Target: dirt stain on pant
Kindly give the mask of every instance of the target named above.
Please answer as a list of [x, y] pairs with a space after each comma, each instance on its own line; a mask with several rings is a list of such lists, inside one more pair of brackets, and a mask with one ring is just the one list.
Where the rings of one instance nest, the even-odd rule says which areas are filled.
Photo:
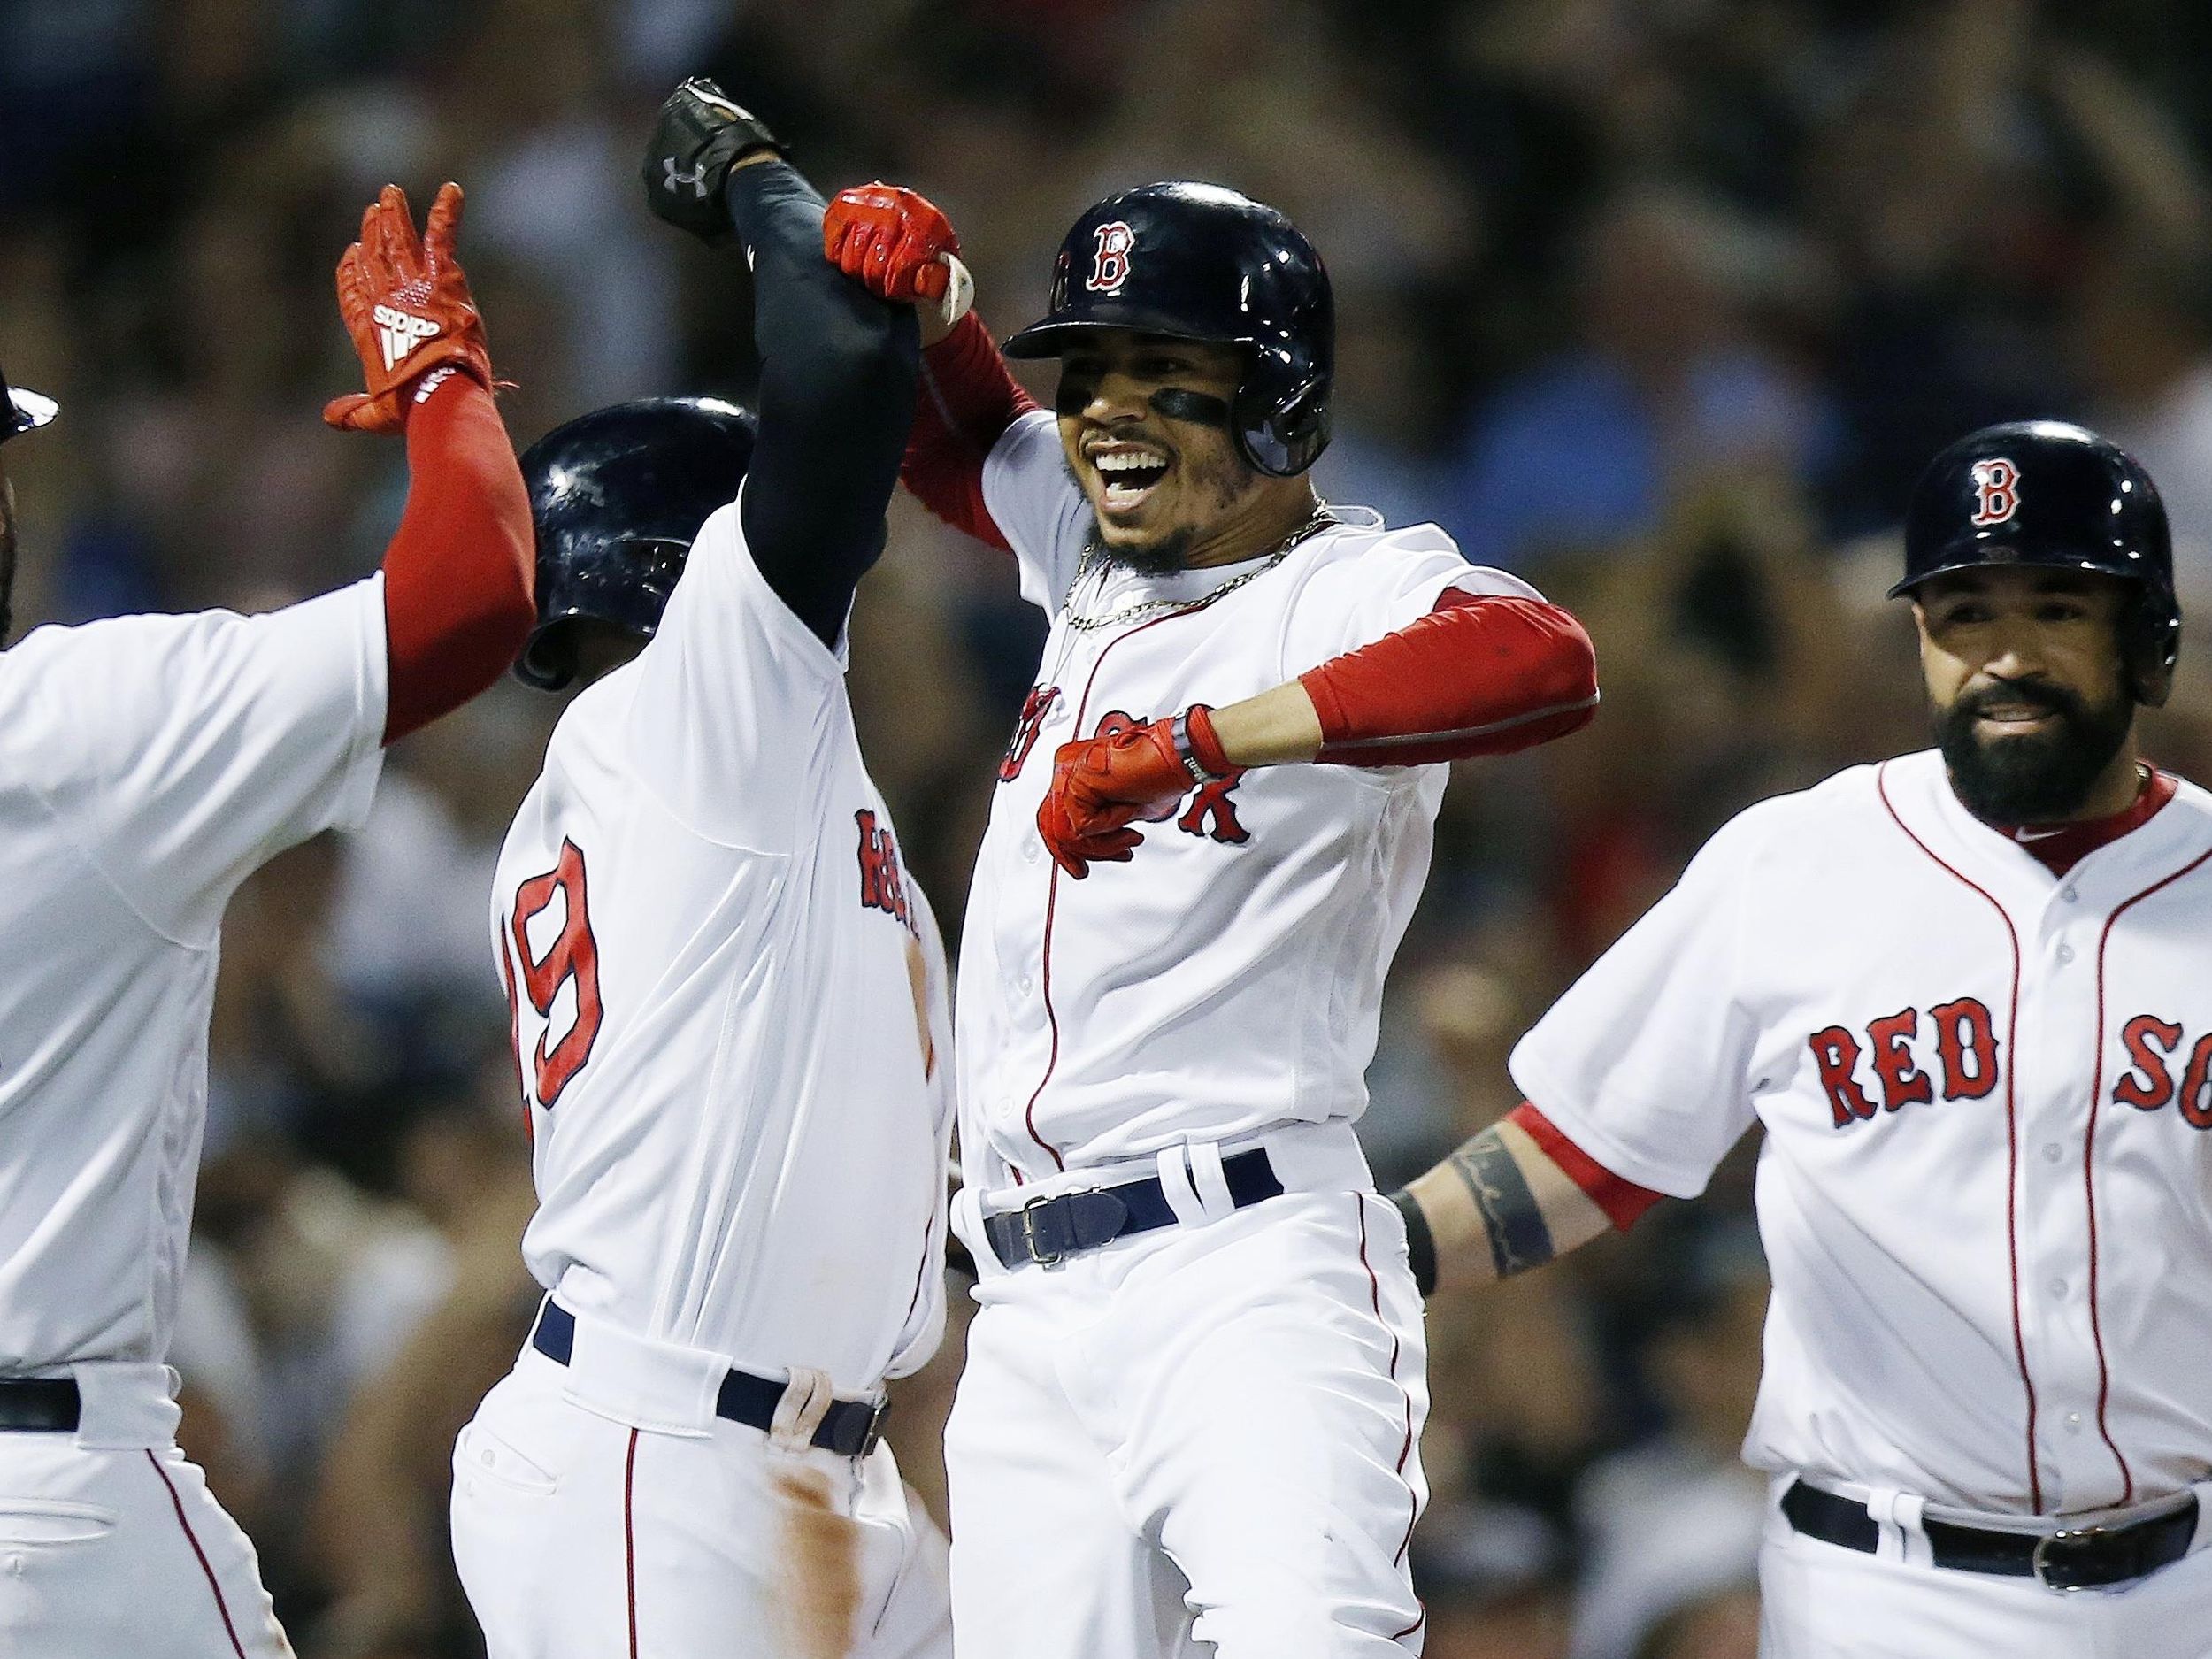
[[849, 1659], [860, 1598], [859, 1529], [856, 1523], [834, 1507], [829, 1476], [814, 1468], [777, 1471], [772, 1478], [780, 1499], [781, 1544], [778, 1558], [786, 1592], [780, 1599], [787, 1624], [787, 1652], [795, 1659]]

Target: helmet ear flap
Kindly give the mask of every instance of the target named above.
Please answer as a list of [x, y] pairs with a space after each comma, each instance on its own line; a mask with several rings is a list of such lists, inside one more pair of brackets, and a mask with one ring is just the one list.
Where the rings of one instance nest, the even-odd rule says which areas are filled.
[[2180, 622], [2177, 608], [2148, 587], [2141, 587], [2131, 596], [2120, 617], [2119, 632], [2123, 666], [2129, 690], [2139, 704], [2153, 708], [2162, 707], [2169, 699], [2178, 651]]
[[1331, 437], [1330, 400], [1331, 377], [1319, 370], [1310, 370], [1284, 391], [1270, 394], [1249, 375], [1238, 393], [1235, 423], [1239, 446], [1248, 461], [1259, 472], [1272, 477], [1292, 477], [1308, 472], [1325, 449]]

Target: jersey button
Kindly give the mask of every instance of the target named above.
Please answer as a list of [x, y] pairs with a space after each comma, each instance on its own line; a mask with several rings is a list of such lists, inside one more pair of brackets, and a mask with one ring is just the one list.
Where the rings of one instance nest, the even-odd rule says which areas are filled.
[[1041, 851], [1041, 843], [1033, 837], [1023, 842], [1023, 856], [1026, 861], [1034, 864], [1038, 859]]
[[2062, 1144], [2055, 1141], [2046, 1144], [2043, 1149], [2043, 1155], [2048, 1162], [2055, 1164], [2061, 1161], [2064, 1155]]
[[2068, 1413], [2065, 1419], [2065, 1426], [2069, 1433], [2080, 1433], [2083, 1423], [2082, 1415], [2078, 1411]]
[[2050, 1295], [2055, 1299], [2062, 1299], [2066, 1295], [2068, 1288], [2067, 1281], [2062, 1279], [2054, 1279], [2049, 1283], [2047, 1287]]
[[1033, 979], [1025, 972], [1017, 978], [1017, 985], [1018, 992], [1025, 996], [1030, 994], [1033, 988]]
[[2062, 889], [2061, 896], [2064, 902], [2071, 903], [2078, 901], [2078, 891], [2075, 887], [2070, 885]]
[[2070, 945], [2062, 942], [2057, 949], [2056, 958], [2061, 964], [2071, 963], [2075, 954]]

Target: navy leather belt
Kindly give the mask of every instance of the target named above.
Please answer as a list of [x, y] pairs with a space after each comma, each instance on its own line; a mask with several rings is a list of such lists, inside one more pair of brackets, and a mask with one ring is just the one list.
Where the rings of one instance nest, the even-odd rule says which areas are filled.
[[[1009, 1269], [1033, 1263], [1047, 1266], [1127, 1236], [1173, 1225], [1178, 1220], [1157, 1176], [1122, 1185], [1037, 1198], [1018, 1209], [984, 1217], [985, 1235], [1000, 1263]], [[1281, 1194], [1285, 1189], [1274, 1173], [1264, 1148], [1255, 1148], [1223, 1160], [1222, 1169], [1233, 1205], [1239, 1210]]]
[[73, 1432], [79, 1427], [81, 1405], [78, 1386], [73, 1379], [0, 1378], [0, 1432]]
[[[2170, 1513], [2124, 1525], [2065, 1529], [2041, 1535], [1994, 1531], [1932, 1519], [1923, 1522], [1936, 1566], [1986, 1574], [2034, 1578], [2049, 1588], [2062, 1590], [2104, 1587], [2128, 1583], [2181, 1559], [2189, 1550], [2198, 1521], [2198, 1502], [2193, 1494], [2185, 1506]], [[1827, 1542], [1870, 1555], [1877, 1552], [1880, 1530], [1863, 1502], [1832, 1494], [1798, 1480], [1786, 1491], [1779, 1507], [1796, 1531]]]
[[[838, 1400], [830, 1406], [811, 1437], [811, 1445], [847, 1457], [864, 1457], [872, 1451], [879, 1440], [890, 1407], [887, 1400], [879, 1403]], [[726, 1372], [718, 1389], [716, 1416], [768, 1432], [787, 1388], [787, 1383], [733, 1368]], [[575, 1329], [575, 1316], [549, 1297], [543, 1303], [530, 1337], [532, 1346], [544, 1356], [565, 1367], [571, 1363]]]

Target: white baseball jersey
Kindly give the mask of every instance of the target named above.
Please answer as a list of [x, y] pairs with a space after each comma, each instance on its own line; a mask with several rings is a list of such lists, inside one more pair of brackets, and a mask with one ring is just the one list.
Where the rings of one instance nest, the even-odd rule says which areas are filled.
[[140, 616], [36, 631], [0, 656], [0, 928], [11, 943], [0, 985], [0, 1374], [56, 1371], [73, 1361], [162, 1361], [173, 1330], [205, 1114], [207, 1039], [223, 910], [236, 886], [275, 852], [365, 813], [379, 771], [387, 703], [387, 648], [380, 576], [268, 615]]
[[1612, 1171], [1658, 1191], [1689, 1197], [1755, 1118], [1764, 1125], [1756, 1200], [1773, 1280], [1763, 1385], [1745, 1452], [1750, 1462], [1990, 1513], [2071, 1514], [2170, 1495], [2212, 1474], [2212, 796], [2188, 783], [2146, 824], [2087, 855], [2061, 878], [1957, 803], [1938, 754], [1923, 752], [1753, 807], [1715, 835], [1672, 891], [1576, 984], [1514, 1051], [1514, 1079], [1563, 1132]]
[[648, 1339], [722, 1353], [756, 1371], [811, 1366], [853, 1392], [926, 1360], [942, 1325], [941, 1255], [949, 1089], [926, 1076], [910, 957], [918, 953], [941, 995], [943, 958], [927, 909], [902, 871], [888, 812], [862, 764], [841, 660], [772, 591], [746, 549], [734, 504], [706, 521], [654, 639], [638, 658], [580, 693], [564, 716], [498, 861], [491, 921], [500, 968], [511, 988], [540, 1207], [524, 1239], [531, 1271], [568, 1305]]
[[[1145, 577], [1112, 565], [1081, 569], [1093, 511], [1067, 473], [1054, 419], [1037, 411], [1002, 434], [983, 470], [987, 506], [1018, 557], [1023, 595], [1055, 616], [1039, 675], [1002, 764], [966, 918], [958, 1020], [964, 1152], [984, 1146], [1026, 1177], [1146, 1155], [1180, 1142], [1232, 1140], [1278, 1124], [1356, 1118], [1364, 1108], [1384, 978], [1425, 879], [1448, 769], [1294, 765], [1250, 772], [1194, 793], [1172, 818], [1148, 826], [1133, 863], [1095, 864], [1081, 882], [1061, 874], [1043, 848], [1035, 821], [1058, 745], [1118, 722], [1148, 722], [1199, 702], [1221, 707], [1261, 693], [1425, 615], [1446, 588], [1535, 597], [1517, 579], [1468, 565], [1440, 529], [1345, 523], [1307, 537], [1281, 559]], [[1082, 628], [1071, 617], [1114, 619]]]

